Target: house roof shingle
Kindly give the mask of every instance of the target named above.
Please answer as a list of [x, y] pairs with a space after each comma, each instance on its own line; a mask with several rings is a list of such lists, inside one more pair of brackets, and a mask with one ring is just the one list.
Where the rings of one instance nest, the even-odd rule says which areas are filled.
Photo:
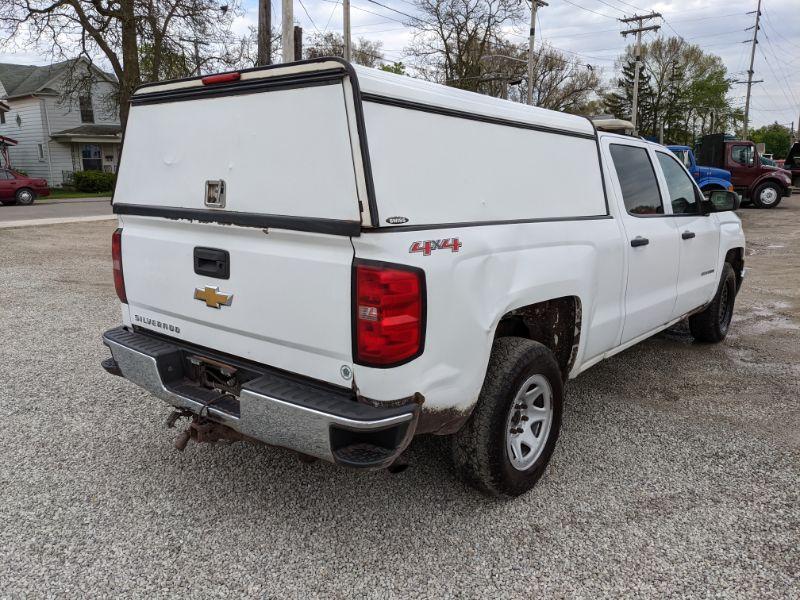
[[52, 137], [67, 136], [118, 136], [121, 132], [121, 127], [118, 125], [85, 124], [77, 127], [53, 133]]
[[[23, 65], [8, 63], [0, 63], [0, 80], [5, 88], [8, 98], [20, 97], [47, 90], [46, 84], [59, 75], [69, 70], [76, 59], [72, 59], [45, 66]], [[52, 90], [55, 94], [58, 90]]]

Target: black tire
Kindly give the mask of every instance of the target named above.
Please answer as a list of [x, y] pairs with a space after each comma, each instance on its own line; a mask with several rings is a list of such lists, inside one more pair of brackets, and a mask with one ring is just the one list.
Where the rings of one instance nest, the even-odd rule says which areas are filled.
[[16, 191], [15, 198], [17, 205], [29, 205], [33, 203], [36, 197], [35, 193], [32, 189], [28, 188], [21, 188]]
[[703, 312], [693, 315], [689, 319], [689, 325], [690, 331], [696, 341], [706, 343], [718, 343], [724, 340], [728, 332], [733, 313], [736, 291], [736, 277], [732, 266], [726, 262], [723, 266], [722, 275], [717, 292], [711, 303]]
[[[767, 182], [758, 187], [755, 191], [751, 200], [756, 207], [764, 209], [769, 209], [777, 207], [780, 203], [783, 195], [783, 190], [777, 183]], [[762, 198], [762, 193], [766, 196]]]
[[[552, 352], [540, 343], [517, 337], [503, 337], [495, 341], [479, 399], [469, 420], [452, 438], [452, 459], [460, 477], [475, 488], [495, 496], [518, 496], [530, 490], [542, 476], [555, 448], [562, 419], [563, 385], [559, 366]], [[532, 376], [541, 376], [549, 384], [551, 419], [546, 431], [540, 426], [539, 435], [544, 435], [537, 458], [528, 468], [521, 470], [513, 466], [507, 447], [506, 430], [514, 414], [518, 415], [516, 398], [522, 387]]]

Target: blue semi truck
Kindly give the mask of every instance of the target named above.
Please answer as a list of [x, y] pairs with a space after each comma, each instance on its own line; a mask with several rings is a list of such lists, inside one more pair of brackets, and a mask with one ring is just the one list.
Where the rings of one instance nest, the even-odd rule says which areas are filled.
[[692, 149], [687, 146], [675, 145], [671, 145], [666, 147], [680, 159], [697, 182], [703, 192], [717, 189], [733, 191], [730, 171], [714, 167], [700, 166], [697, 163]]

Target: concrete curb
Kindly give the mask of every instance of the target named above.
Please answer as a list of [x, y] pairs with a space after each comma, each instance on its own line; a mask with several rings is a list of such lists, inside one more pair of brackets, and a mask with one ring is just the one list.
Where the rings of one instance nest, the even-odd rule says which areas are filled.
[[0, 229], [5, 228], [12, 228], [47, 225], [52, 225], [68, 223], [87, 222], [117, 219], [117, 215], [94, 215], [96, 216], [48, 218], [23, 220], [4, 222], [0, 222]]

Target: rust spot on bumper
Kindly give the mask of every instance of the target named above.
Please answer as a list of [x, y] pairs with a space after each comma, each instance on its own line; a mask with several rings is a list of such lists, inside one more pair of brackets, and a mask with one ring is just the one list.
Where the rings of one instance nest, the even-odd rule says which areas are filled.
[[416, 431], [417, 434], [428, 433], [438, 435], [445, 435], [454, 433], [460, 429], [469, 417], [472, 412], [453, 409], [435, 410], [425, 409], [423, 405]]

